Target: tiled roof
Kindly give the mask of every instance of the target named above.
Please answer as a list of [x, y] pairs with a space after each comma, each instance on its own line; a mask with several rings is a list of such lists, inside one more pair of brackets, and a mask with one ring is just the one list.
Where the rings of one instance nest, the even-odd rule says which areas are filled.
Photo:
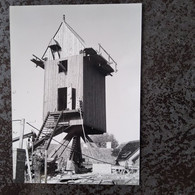
[[132, 155], [133, 154], [139, 149], [140, 145], [140, 141], [131, 141], [129, 142], [123, 147], [119, 153], [118, 158], [117, 156], [117, 161], [121, 161], [129, 159]]

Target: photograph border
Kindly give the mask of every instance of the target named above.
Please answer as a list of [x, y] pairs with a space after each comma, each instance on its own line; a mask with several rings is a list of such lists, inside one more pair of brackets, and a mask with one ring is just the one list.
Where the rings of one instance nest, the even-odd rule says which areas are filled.
[[[193, 147], [192, 143], [193, 113], [192, 90], [194, 85], [192, 63], [193, 65], [193, 33], [192, 29], [193, 23], [192, 17], [193, 9], [193, 1], [184, 2], [180, 0], [176, 1], [163, 1], [157, 0], [153, 2], [149, 1], [127, 1], [130, 3], [143, 3], [142, 42], [142, 61], [141, 104], [141, 171], [140, 186], [136, 186], [70, 185], [17, 184], [14, 184], [12, 180], [12, 144], [11, 121], [11, 93], [10, 70], [9, 14], [9, 5], [23, 5], [64, 4], [62, 0], [50, 1], [25, 0], [21, 1], [7, 1], [1, 3], [0, 42], [1, 53], [0, 62], [0, 80], [1, 84], [0, 103], [0, 123], [1, 127], [0, 140], [0, 181], [1, 185], [0, 192], [3, 194], [38, 194], [42, 193], [57, 194], [62, 194], [65, 192], [71, 194], [168, 194], [174, 193], [179, 194], [192, 194], [193, 190], [193, 172], [192, 168], [193, 156], [192, 157]], [[98, 1], [95, 3], [119, 3], [111, 1]], [[68, 3], [76, 4], [76, 1], [69, 1]], [[121, 0], [120, 3], [127, 3]], [[90, 3], [89, 0], [84, 3]]]
[[[29, 151], [29, 158], [32, 159], [31, 156], [37, 156], [45, 158], [45, 151], [36, 154], [36, 143], [44, 134], [38, 134], [37, 128], [41, 127], [43, 123], [48, 126], [44, 121], [48, 111], [52, 112], [47, 119], [48, 122], [52, 120], [53, 114], [59, 114], [57, 105], [58, 99], [57, 89], [70, 86], [75, 89], [76, 94], [75, 99], [76, 104], [75, 111], [79, 109], [79, 105], [78, 100], [83, 101], [82, 105], [83, 111], [83, 130], [96, 144], [96, 140], [101, 140], [101, 133], [106, 132], [102, 137], [108, 141], [115, 140], [115, 144], [111, 143], [111, 148], [106, 150], [99, 145], [96, 149], [88, 144], [83, 147], [81, 147], [83, 162], [79, 162], [79, 166], [88, 167], [88, 173], [82, 180], [77, 174], [74, 174], [75, 182], [70, 176], [70, 180], [62, 183], [98, 184], [123, 185], [139, 185], [139, 156], [135, 163], [130, 162], [134, 155], [139, 155], [139, 150], [133, 154], [140, 144], [140, 84], [141, 80], [140, 76], [141, 72], [141, 32], [142, 4], [136, 3], [137, 4], [71, 5], [39, 6], [10, 6], [10, 33], [11, 55], [11, 76], [12, 98], [12, 117], [13, 141], [17, 136], [21, 136], [21, 117], [25, 121], [22, 126], [24, 137], [27, 137], [20, 143], [23, 143], [23, 149], [31, 145], [32, 131], [36, 133], [38, 137], [33, 144], [34, 155]], [[75, 66], [76, 57], [69, 52], [68, 59], [68, 68], [65, 75], [59, 72], [57, 65], [52, 61], [53, 57], [48, 49], [45, 50], [44, 44], [48, 47], [48, 42], [51, 38], [51, 32], [56, 36], [52, 38], [58, 42], [61, 47], [61, 52], [55, 58], [56, 61], [60, 56], [60, 61], [67, 57], [63, 49], [67, 49], [60, 37], [62, 37], [66, 44], [69, 43], [69, 47], [75, 47], [75, 42], [72, 46], [67, 36], [78, 38], [80, 45], [80, 35], [86, 41], [78, 53], [80, 57], [88, 55], [88, 49], [83, 48], [92, 48], [96, 50], [97, 54], [110, 61], [111, 71], [110, 75], [104, 71], [108, 75], [100, 78], [99, 71], [94, 70], [88, 75], [88, 68], [83, 70], [84, 76], [79, 67], [81, 62]], [[64, 178], [68, 179], [67, 175], [62, 176], [61, 169], [66, 169], [67, 156], [63, 162], [59, 160], [66, 156], [73, 143], [69, 143], [63, 154], [59, 152], [63, 147], [58, 150], [53, 157], [59, 165], [53, 176], [43, 181], [45, 173], [41, 173], [42, 183], [46, 182], [51, 183], [58, 183]], [[23, 183], [24, 160], [22, 166], [15, 171], [17, 160], [23, 153], [14, 149], [19, 147], [20, 140], [13, 144], [14, 152], [13, 156], [14, 176], [17, 182]], [[65, 137], [65, 132], [50, 139], [47, 149], [48, 157], [51, 161], [51, 154], [57, 148], [55, 140], [62, 141], [62, 136]], [[30, 180], [31, 176], [29, 169], [36, 169], [36, 158], [29, 162], [25, 162], [29, 172], [25, 171], [25, 183], [29, 183], [28, 176]], [[47, 56], [49, 60], [43, 60], [45, 66], [35, 67], [37, 57], [30, 58], [32, 51], [38, 56], [43, 59]], [[102, 168], [98, 168], [103, 160], [107, 165], [107, 174], [110, 170], [110, 175], [102, 176], [103, 172]], [[124, 145], [124, 151], [131, 153], [124, 159], [120, 154], [117, 159], [117, 154]], [[32, 176], [30, 183], [40, 183], [33, 178], [40, 178], [37, 171]], [[83, 67], [89, 63], [94, 65], [96, 64], [84, 61], [89, 57], [84, 57]], [[122, 171], [125, 167], [126, 174], [113, 174], [116, 172]], [[97, 169], [102, 170], [102, 174], [97, 174], [93, 177], [91, 174], [97, 173]], [[77, 119], [78, 113], [72, 118], [79, 122], [81, 116]], [[61, 117], [60, 121], [65, 120], [66, 114], [64, 113]], [[92, 81], [93, 87], [88, 84], [88, 77]], [[66, 132], [70, 137], [71, 125]], [[86, 169], [79, 169], [79, 172], [86, 173]], [[88, 165], [88, 161], [93, 162], [93, 165]], [[61, 33], [67, 34], [65, 38]], [[82, 77], [85, 78], [82, 85]], [[97, 99], [97, 91], [100, 96]], [[78, 171], [75, 167], [74, 171], [78, 173]], [[74, 69], [74, 74], [75, 80], [72, 75]], [[42, 58], [43, 51], [46, 52]], [[86, 181], [89, 176], [91, 180]], [[82, 138], [81, 140], [81, 146], [83, 145]], [[49, 68], [53, 67], [52, 72]], [[90, 89], [90, 95], [87, 94]], [[97, 17], [98, 13], [102, 14]], [[44, 163], [48, 162], [43, 159]], [[90, 56], [95, 60], [99, 60]], [[105, 80], [105, 84], [101, 82]], [[48, 168], [48, 172], [52, 171]]]

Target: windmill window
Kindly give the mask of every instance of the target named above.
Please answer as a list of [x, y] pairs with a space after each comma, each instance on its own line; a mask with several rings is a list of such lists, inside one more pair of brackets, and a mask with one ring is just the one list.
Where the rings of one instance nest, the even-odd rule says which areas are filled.
[[48, 46], [50, 47], [50, 48], [53, 52], [57, 52], [61, 51], [61, 48], [59, 44], [55, 44], [53, 45]]
[[53, 39], [51, 45], [50, 43], [49, 47], [51, 50], [52, 55], [54, 60], [57, 59], [61, 58], [60, 57], [61, 46], [59, 44], [55, 39]]
[[62, 72], [67, 72], [68, 68], [68, 60], [62, 60], [64, 61], [59, 61], [59, 65], [58, 63], [59, 69], [59, 73]]

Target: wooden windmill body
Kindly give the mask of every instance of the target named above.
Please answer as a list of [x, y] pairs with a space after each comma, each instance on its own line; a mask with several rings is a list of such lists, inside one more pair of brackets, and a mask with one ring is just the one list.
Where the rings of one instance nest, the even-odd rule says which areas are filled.
[[35, 141], [34, 146], [35, 148], [44, 145], [46, 152], [48, 149], [53, 137], [63, 132], [67, 133], [61, 146], [62, 151], [66, 148], [71, 139], [73, 138], [73, 144], [77, 149], [73, 148], [69, 159], [80, 159], [78, 163], [79, 165], [81, 162], [81, 158], [75, 158], [73, 154], [75, 150], [80, 151], [79, 147], [80, 143], [80, 138], [81, 136], [84, 140], [89, 139], [88, 135], [93, 134], [102, 134], [106, 132], [106, 106], [105, 77], [115, 71], [114, 70], [106, 59], [92, 48], [86, 48], [82, 39], [64, 20], [51, 40], [44, 54], [41, 59], [36, 57], [31, 60], [38, 66], [44, 69], [44, 90], [43, 113], [44, 122]]

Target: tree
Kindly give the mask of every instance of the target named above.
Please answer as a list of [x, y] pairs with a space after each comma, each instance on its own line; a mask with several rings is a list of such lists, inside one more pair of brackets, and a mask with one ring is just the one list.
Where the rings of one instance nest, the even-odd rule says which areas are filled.
[[106, 133], [104, 134], [98, 135], [94, 135], [90, 136], [94, 143], [99, 147], [106, 148], [106, 142], [111, 142], [111, 146], [113, 149], [117, 147], [118, 146], [118, 142], [114, 136], [115, 135]]

